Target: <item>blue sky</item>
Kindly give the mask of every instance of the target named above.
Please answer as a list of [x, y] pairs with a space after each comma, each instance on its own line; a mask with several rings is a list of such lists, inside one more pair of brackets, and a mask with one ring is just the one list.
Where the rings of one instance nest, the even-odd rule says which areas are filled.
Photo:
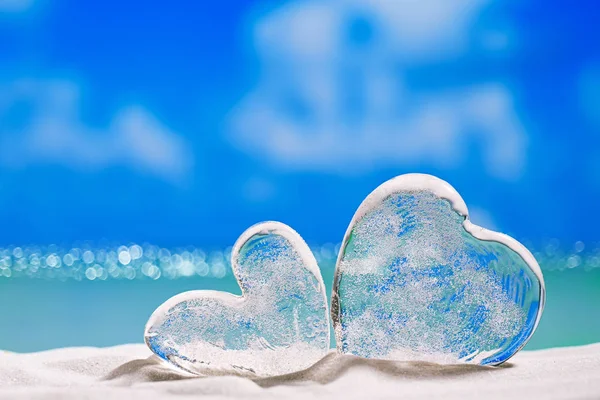
[[598, 240], [600, 181], [600, 36], [597, 5], [590, 1], [565, 2], [469, 0], [384, 1], [198, 2], [177, 5], [132, 1], [91, 2], [28, 0], [0, 0], [0, 244], [69, 243], [78, 240], [148, 241], [162, 245], [229, 245], [250, 224], [271, 218], [290, 224], [311, 243], [338, 242], [361, 200], [384, 180], [405, 172], [432, 172], [453, 184], [464, 197], [478, 223], [538, 242], [556, 237], [565, 242]]

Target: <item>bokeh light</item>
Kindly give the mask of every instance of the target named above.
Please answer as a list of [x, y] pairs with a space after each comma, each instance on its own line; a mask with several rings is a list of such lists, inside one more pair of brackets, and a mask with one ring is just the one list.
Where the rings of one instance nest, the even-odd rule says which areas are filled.
[[[135, 244], [100, 247], [88, 244], [83, 248], [77, 247], [63, 248], [56, 245], [42, 246], [11, 246], [0, 249], [0, 279], [32, 278], [65, 280], [72, 279], [78, 280], [103, 281], [112, 279], [141, 280], [173, 279], [195, 277], [223, 278], [232, 274], [230, 259], [231, 248], [207, 250], [191, 246], [168, 249], [145, 243], [141, 245]], [[534, 246], [526, 239], [522, 241], [530, 248], [544, 271], [563, 271], [569, 269], [583, 269], [587, 271], [600, 267], [600, 243], [586, 243], [578, 241], [569, 246], [561, 243], [556, 239], [551, 239], [539, 246]], [[330, 270], [334, 268], [341, 243], [327, 243], [310, 247], [322, 270]]]

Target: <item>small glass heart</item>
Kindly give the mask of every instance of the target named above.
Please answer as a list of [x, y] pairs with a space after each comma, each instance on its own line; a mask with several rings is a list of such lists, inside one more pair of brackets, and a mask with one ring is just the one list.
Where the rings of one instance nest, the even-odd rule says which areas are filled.
[[250, 227], [237, 241], [232, 252], [232, 268], [242, 290], [242, 296], [213, 291], [193, 291], [180, 294], [167, 301], [156, 310], [148, 321], [145, 332], [145, 342], [156, 355], [177, 367], [194, 374], [225, 374], [232, 373], [257, 376], [270, 376], [294, 372], [311, 366], [328, 352], [330, 341], [330, 327], [325, 287], [316, 261], [308, 246], [296, 232], [286, 225], [276, 222], [265, 222]]

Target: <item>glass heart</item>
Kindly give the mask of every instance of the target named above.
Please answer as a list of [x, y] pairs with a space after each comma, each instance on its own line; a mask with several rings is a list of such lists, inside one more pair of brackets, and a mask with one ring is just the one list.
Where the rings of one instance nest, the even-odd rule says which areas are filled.
[[261, 376], [279, 375], [305, 369], [323, 357], [329, 349], [330, 337], [328, 309], [325, 288], [317, 263], [308, 246], [296, 232], [286, 225], [276, 222], [264, 222], [251, 227], [238, 239], [232, 252], [232, 268], [242, 291], [242, 296], [213, 291], [193, 291], [180, 294], [167, 301], [156, 310], [148, 321], [145, 332], [145, 342], [155, 354], [175, 366], [194, 374], [232, 373]]
[[476, 226], [469, 221], [467, 207], [458, 193], [446, 182], [430, 175], [406, 174], [385, 182], [370, 194], [359, 207], [345, 235], [337, 262], [332, 298], [332, 315], [338, 351], [369, 358], [405, 360], [423, 360], [445, 363], [466, 362], [494, 366], [505, 361], [523, 347], [533, 333], [540, 319], [545, 301], [545, 291], [542, 273], [535, 259], [527, 249], [511, 237]]

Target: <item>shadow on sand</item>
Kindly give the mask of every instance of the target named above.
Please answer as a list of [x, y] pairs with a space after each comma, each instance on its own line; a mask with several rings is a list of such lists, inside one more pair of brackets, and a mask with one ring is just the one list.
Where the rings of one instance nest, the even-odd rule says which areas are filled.
[[353, 369], [360, 369], [401, 379], [416, 380], [426, 380], [434, 378], [454, 377], [480, 373], [488, 373], [513, 367], [512, 363], [505, 363], [498, 367], [493, 367], [465, 364], [459, 364], [445, 365], [428, 362], [416, 361], [396, 361], [365, 359], [354, 356], [338, 354], [332, 351], [308, 369], [289, 374], [264, 378], [228, 373], [218, 373], [200, 376], [192, 375], [177, 371], [155, 356], [144, 359], [133, 360], [118, 367], [105, 376], [104, 380], [121, 380], [132, 382], [155, 382], [202, 378], [220, 376], [238, 376], [248, 378], [260, 386], [265, 388], [283, 385], [291, 385], [308, 382], [323, 384], [331, 383]]

